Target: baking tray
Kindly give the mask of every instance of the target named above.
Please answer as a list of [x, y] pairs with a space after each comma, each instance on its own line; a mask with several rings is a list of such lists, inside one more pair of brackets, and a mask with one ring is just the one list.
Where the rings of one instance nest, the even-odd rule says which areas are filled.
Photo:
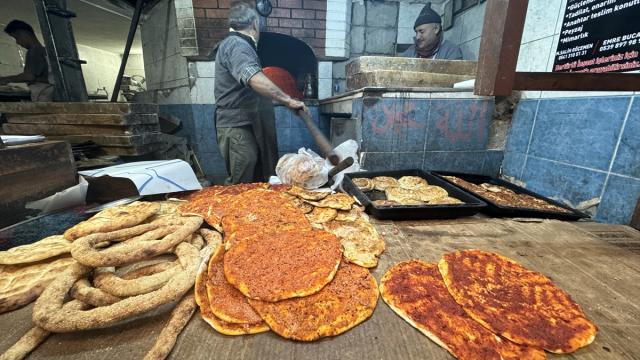
[[[442, 179], [422, 170], [414, 169], [409, 170], [402, 170], [370, 172], [359, 172], [346, 174], [342, 184], [343, 190], [356, 197], [365, 208], [366, 212], [378, 219], [399, 220], [434, 219], [444, 219], [471, 216], [478, 212], [487, 205], [480, 199]], [[450, 195], [464, 202], [464, 204], [446, 205], [418, 206], [408, 206], [378, 207], [373, 204], [371, 200], [385, 199], [384, 192], [374, 191], [363, 193], [352, 181], [353, 178], [372, 178], [378, 176], [389, 176], [397, 179], [403, 176], [418, 176], [424, 178], [429, 184], [439, 186], [445, 189]]]
[[453, 185], [455, 185], [441, 176], [455, 176], [467, 181], [478, 185], [482, 183], [488, 183], [505, 187], [512, 190], [516, 193], [520, 193], [527, 194], [545, 201], [549, 203], [571, 211], [571, 213], [563, 213], [526, 208], [516, 207], [508, 207], [497, 204], [479, 194], [470, 192], [475, 196], [483, 200], [487, 205], [482, 211], [494, 217], [518, 217], [537, 218], [567, 220], [574, 221], [585, 218], [591, 217], [586, 214], [557, 201], [553, 200], [504, 180], [482, 175], [469, 174], [450, 172], [433, 172], [434, 175]]

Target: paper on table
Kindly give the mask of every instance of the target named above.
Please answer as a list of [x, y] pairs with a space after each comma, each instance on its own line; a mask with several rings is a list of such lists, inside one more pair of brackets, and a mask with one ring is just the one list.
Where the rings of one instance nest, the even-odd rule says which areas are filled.
[[78, 172], [84, 176], [95, 177], [108, 176], [130, 179], [135, 185], [138, 191], [139, 195], [148, 195], [169, 193], [192, 190], [198, 190], [202, 188], [195, 174], [189, 164], [181, 160], [162, 160], [160, 161], [145, 161], [122, 164], [94, 170], [89, 170]]
[[85, 200], [88, 186], [87, 182], [81, 175], [80, 178], [79, 184], [59, 192], [46, 198], [32, 202], [28, 202], [25, 206], [26, 208], [31, 209], [42, 210], [43, 213], [47, 213], [62, 209], [74, 207], [80, 205], [85, 204]]
[[45, 140], [45, 137], [41, 135], [1, 135], [0, 137], [5, 145], [14, 145], [30, 143], [41, 142]]

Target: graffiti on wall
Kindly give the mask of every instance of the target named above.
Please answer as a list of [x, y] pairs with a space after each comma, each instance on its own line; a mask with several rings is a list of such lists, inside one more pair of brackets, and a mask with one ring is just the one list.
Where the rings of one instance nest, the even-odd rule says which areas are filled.
[[486, 115], [489, 110], [489, 102], [485, 101], [473, 101], [471, 102], [466, 102], [465, 106], [444, 106], [440, 109], [434, 109], [438, 116], [435, 123], [437, 129], [441, 132], [442, 136], [452, 144], [464, 142], [480, 143], [486, 140], [488, 133], [488, 125], [489, 116]]

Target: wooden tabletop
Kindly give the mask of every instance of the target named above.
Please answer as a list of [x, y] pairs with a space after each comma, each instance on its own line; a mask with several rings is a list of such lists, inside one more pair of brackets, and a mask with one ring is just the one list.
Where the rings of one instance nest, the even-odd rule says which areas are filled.
[[[390, 266], [400, 261], [415, 258], [436, 262], [445, 251], [474, 248], [498, 252], [550, 277], [582, 306], [588, 317], [598, 325], [599, 332], [593, 344], [572, 354], [563, 356], [548, 354], [549, 359], [638, 359], [640, 351], [640, 232], [629, 227], [586, 223], [572, 223], [556, 221], [520, 222], [510, 220], [470, 218], [447, 221], [391, 222], [376, 222], [376, 227], [385, 237], [387, 248], [373, 274], [378, 281]], [[218, 334], [196, 314], [180, 337], [170, 359], [453, 359], [448, 353], [420, 333], [394, 313], [381, 299], [372, 317], [362, 324], [342, 335], [312, 343], [303, 343], [286, 340], [271, 332], [249, 336], [231, 337]], [[148, 316], [111, 328], [78, 333], [53, 335], [31, 355], [30, 359], [141, 359], [152, 345], [168, 317], [166, 306]], [[32, 305], [0, 316], [0, 354], [32, 327], [30, 318]]]

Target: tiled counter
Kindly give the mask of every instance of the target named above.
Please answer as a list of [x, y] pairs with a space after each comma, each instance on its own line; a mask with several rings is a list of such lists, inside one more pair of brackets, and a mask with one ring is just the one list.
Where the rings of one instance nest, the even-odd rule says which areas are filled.
[[[353, 136], [359, 141], [361, 148], [361, 165], [368, 170], [381, 170], [419, 168], [427, 170], [458, 171], [498, 176], [503, 154], [501, 149], [490, 149], [490, 131], [493, 115], [494, 101], [493, 97], [478, 97], [467, 91], [457, 91], [450, 89], [439, 89], [429, 90], [364, 88], [366, 89], [321, 101], [321, 112], [341, 117], [348, 116], [355, 130]], [[346, 120], [333, 120], [342, 122]]]

